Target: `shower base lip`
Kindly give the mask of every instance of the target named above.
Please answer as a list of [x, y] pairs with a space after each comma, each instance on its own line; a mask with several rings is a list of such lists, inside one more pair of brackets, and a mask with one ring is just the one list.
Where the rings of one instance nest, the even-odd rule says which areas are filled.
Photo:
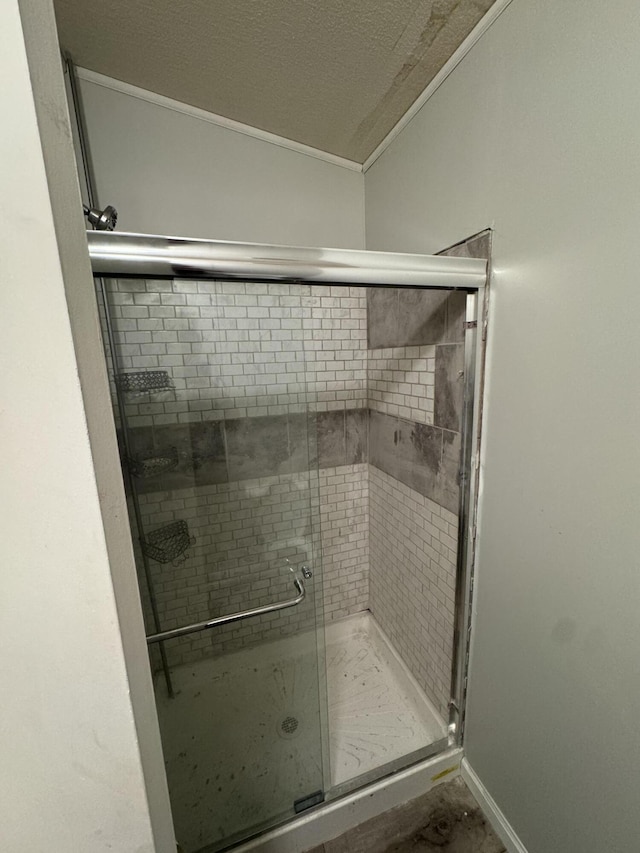
[[424, 760], [373, 783], [316, 808], [301, 817], [245, 843], [233, 847], [233, 853], [298, 853], [327, 842], [380, 813], [400, 805], [425, 793], [440, 783], [460, 775], [463, 748], [453, 747], [431, 758]]

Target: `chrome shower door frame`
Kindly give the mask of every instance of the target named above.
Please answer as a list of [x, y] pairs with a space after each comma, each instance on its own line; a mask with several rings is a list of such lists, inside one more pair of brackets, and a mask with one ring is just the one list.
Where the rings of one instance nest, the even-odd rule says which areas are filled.
[[263, 282], [268, 281], [312, 285], [360, 285], [477, 291], [482, 289], [486, 281], [486, 261], [479, 259], [369, 251], [268, 245], [117, 232], [87, 231], [90, 258], [94, 276], [161, 279], [166, 278], [205, 280], [240, 280], [246, 282]]
[[[126, 233], [88, 231], [87, 236], [93, 271], [96, 277], [204, 280], [235, 280], [247, 283], [283, 282], [292, 284], [406, 288], [462, 291], [467, 295], [464, 328], [464, 392], [461, 425], [460, 491], [451, 696], [448, 739], [442, 749], [464, 745], [464, 724], [471, 629], [475, 540], [479, 471], [479, 445], [484, 348], [482, 331], [486, 305], [487, 261], [479, 259], [363, 251], [275, 246]], [[426, 756], [407, 756], [407, 764], [423, 760]], [[358, 788], [375, 780], [359, 779]], [[165, 639], [161, 634], [152, 637], [152, 641]], [[207, 628], [208, 623], [186, 628]], [[232, 620], [245, 614], [232, 614]]]
[[449, 746], [463, 746], [464, 742], [467, 689], [472, 626], [475, 554], [480, 466], [480, 434], [482, 415], [482, 397], [484, 374], [484, 343], [486, 339], [487, 289], [467, 293], [464, 326], [464, 377], [461, 427], [460, 476], [454, 626], [453, 657], [451, 680], [451, 698], [449, 706]]

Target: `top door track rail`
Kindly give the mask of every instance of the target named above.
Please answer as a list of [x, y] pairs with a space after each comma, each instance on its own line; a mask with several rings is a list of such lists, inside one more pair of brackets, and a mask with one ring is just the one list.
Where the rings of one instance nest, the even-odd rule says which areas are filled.
[[478, 259], [352, 250], [266, 245], [115, 232], [88, 231], [87, 236], [93, 272], [96, 276], [127, 278], [173, 278], [205, 280], [277, 281], [327, 285], [331, 284], [426, 288], [477, 291], [484, 286], [486, 279], [486, 261]]

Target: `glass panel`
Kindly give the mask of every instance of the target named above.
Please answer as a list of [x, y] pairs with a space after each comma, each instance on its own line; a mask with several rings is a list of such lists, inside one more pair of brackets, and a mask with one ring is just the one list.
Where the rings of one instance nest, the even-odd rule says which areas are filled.
[[217, 850], [282, 820], [323, 797], [328, 777], [322, 576], [319, 548], [319, 483], [314, 396], [307, 375], [306, 341], [309, 312], [303, 304], [310, 288], [300, 285], [106, 279], [105, 283], [115, 356], [115, 370], [110, 366], [147, 631], [151, 634], [262, 606], [289, 603], [287, 607], [149, 646], [177, 841], [186, 853]]
[[250, 609], [282, 603], [289, 606], [152, 645], [150, 651], [177, 838], [187, 853], [215, 851], [287, 819], [323, 798], [334, 798], [446, 748], [454, 626], [463, 376], [465, 293], [429, 290], [226, 282], [106, 280], [116, 365], [109, 358], [147, 631], [151, 634]]

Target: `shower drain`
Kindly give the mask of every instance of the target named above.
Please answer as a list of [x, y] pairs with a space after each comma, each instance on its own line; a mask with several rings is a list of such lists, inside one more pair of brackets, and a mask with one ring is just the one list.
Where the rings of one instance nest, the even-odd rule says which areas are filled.
[[276, 721], [276, 731], [279, 737], [285, 739], [293, 739], [298, 737], [304, 729], [303, 720], [303, 715], [296, 712], [287, 714]]
[[287, 735], [291, 735], [298, 729], [299, 723], [298, 719], [293, 716], [287, 716], [281, 723], [281, 729], [283, 733]]

